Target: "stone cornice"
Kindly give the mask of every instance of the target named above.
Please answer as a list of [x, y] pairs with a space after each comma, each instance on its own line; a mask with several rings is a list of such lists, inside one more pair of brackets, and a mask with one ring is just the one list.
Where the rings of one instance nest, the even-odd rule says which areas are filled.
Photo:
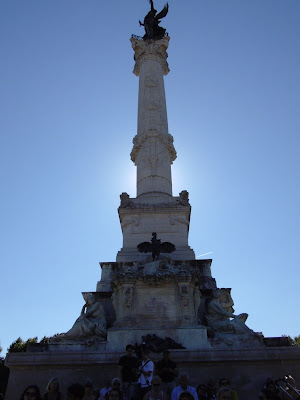
[[168, 55], [166, 50], [167, 50], [170, 38], [167, 36], [159, 40], [142, 40], [134, 38], [130, 39], [135, 54], [134, 56], [135, 64], [133, 72], [136, 76], [139, 76], [141, 64], [148, 60], [154, 60], [160, 63], [162, 67], [164, 75], [167, 75], [169, 71], [167, 60]]
[[126, 206], [121, 206], [118, 208], [124, 215], [128, 209], [128, 214], [132, 213], [132, 209], [134, 209], [136, 213], [146, 213], [158, 211], [166, 212], [171, 213], [173, 212], [177, 214], [175, 215], [190, 213], [191, 209], [191, 205], [181, 205], [179, 202], [178, 204], [174, 203], [161, 203], [153, 204], [143, 203], [129, 202], [129, 204], [125, 207]]
[[[289, 347], [264, 348], [260, 347], [231, 349], [217, 349], [213, 348], [196, 350], [171, 350], [172, 359], [176, 362], [181, 363], [186, 363], [188, 359], [192, 366], [201, 363], [203, 369], [206, 364], [211, 367], [212, 362], [224, 368], [224, 364], [234, 363], [234, 365], [244, 365], [247, 360], [259, 366], [268, 365], [269, 368], [271, 360], [278, 364], [287, 363], [292, 361], [294, 366], [300, 359], [300, 347], [289, 346]], [[41, 366], [58, 365], [66, 365], [70, 366], [77, 365], [83, 366], [88, 365], [115, 365], [117, 360], [123, 355], [124, 351], [109, 351], [106, 349], [97, 350], [84, 348], [84, 350], [75, 352], [71, 349], [72, 345], [70, 345], [70, 350], [62, 352], [43, 352], [31, 353], [27, 352], [21, 353], [8, 353], [6, 356], [5, 365], [9, 367], [13, 370], [19, 367], [29, 366], [30, 370], [38, 370]], [[161, 354], [153, 354], [153, 360], [157, 361], [161, 359]], [[133, 328], [124, 329], [124, 332], [133, 330]]]
[[141, 147], [146, 140], [150, 138], [156, 138], [162, 142], [165, 146], [169, 152], [171, 160], [171, 163], [176, 159], [177, 155], [176, 151], [173, 144], [173, 136], [170, 134], [163, 134], [154, 129], [140, 135], [136, 135], [133, 139], [133, 144], [134, 144], [133, 148], [131, 152], [131, 160], [135, 163], [136, 158], [139, 151]]
[[125, 266], [120, 263], [111, 264], [112, 270], [112, 278], [111, 283], [113, 287], [121, 286], [126, 283], [134, 285], [139, 283], [146, 282], [152, 286], [158, 286], [163, 283], [176, 282], [179, 284], [198, 283], [202, 289], [211, 289], [215, 288], [215, 280], [213, 279], [206, 273], [210, 271], [211, 260], [200, 260], [203, 262], [194, 262], [199, 260], [195, 260], [192, 262], [175, 262], [171, 260], [168, 261], [165, 259], [144, 264], [140, 262], [133, 262], [131, 266], [125, 265]]

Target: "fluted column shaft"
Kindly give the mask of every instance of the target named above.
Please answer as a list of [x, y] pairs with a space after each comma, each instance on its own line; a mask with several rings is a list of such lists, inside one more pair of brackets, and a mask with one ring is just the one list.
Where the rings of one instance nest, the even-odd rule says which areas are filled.
[[134, 145], [131, 155], [132, 160], [137, 167], [137, 197], [146, 202], [150, 199], [157, 201], [166, 201], [168, 196], [172, 196], [171, 164], [176, 159], [176, 152], [173, 145], [173, 138], [168, 131], [168, 125], [164, 83], [163, 76], [169, 72], [167, 61], [167, 51], [169, 36], [157, 41], [151, 40], [147, 41], [131, 38], [132, 46], [135, 52], [135, 62], [134, 72], [139, 78], [138, 122], [137, 133], [133, 141]]

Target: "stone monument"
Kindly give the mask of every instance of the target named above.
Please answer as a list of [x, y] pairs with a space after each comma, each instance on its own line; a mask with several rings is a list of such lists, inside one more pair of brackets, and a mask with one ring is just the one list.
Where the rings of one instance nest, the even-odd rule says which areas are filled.
[[[199, 383], [198, 376], [202, 376], [202, 380], [213, 376], [216, 380], [225, 375], [245, 389], [240, 390], [241, 398], [248, 400], [259, 391], [260, 384], [267, 375], [291, 373], [297, 377], [296, 365], [300, 358], [300, 354], [288, 347], [270, 348], [263, 336], [252, 331], [246, 324], [247, 313], [235, 315], [230, 288], [218, 288], [211, 272], [212, 259], [196, 260], [194, 251], [189, 246], [188, 239], [191, 210], [188, 191], [184, 190], [177, 196], [173, 196], [171, 166], [176, 158], [173, 136], [169, 133], [164, 83], [164, 75], [168, 75], [167, 51], [170, 38], [158, 24], [168, 11], [167, 5], [158, 15], [151, 0], [151, 9], [144, 20], [146, 34], [143, 38], [134, 36], [130, 39], [134, 54], [134, 73], [139, 79], [137, 135], [133, 138], [131, 158], [137, 168], [136, 197], [132, 198], [126, 193], [121, 193], [118, 211], [123, 237], [123, 244], [114, 261], [101, 263], [101, 279], [97, 284], [95, 292], [83, 292], [84, 305], [78, 318], [68, 332], [53, 337], [49, 344], [32, 345], [25, 354], [9, 354], [5, 363], [12, 369], [6, 399], [14, 399], [24, 386], [35, 381], [45, 385], [50, 377], [57, 376], [63, 380], [65, 387], [76, 380], [82, 380], [87, 377], [99, 379], [100, 368], [103, 381], [116, 375], [117, 361], [128, 343], [141, 344], [146, 337], [151, 348], [151, 337], [163, 345], [174, 349], [172, 355], [182, 369], [190, 373], [193, 386]], [[167, 247], [162, 246], [156, 253], [142, 252], [143, 242], [153, 243], [170, 243]], [[221, 370], [226, 362], [226, 371]], [[151, 359], [159, 358], [153, 354]]]

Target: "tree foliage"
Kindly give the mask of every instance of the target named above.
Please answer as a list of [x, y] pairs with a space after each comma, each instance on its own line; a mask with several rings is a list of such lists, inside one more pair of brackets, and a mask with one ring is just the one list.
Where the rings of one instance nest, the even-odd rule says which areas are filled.
[[50, 341], [50, 337], [44, 336], [40, 341], [39, 343], [44, 344], [51, 342]]
[[300, 335], [296, 336], [293, 339], [291, 336], [287, 335], [282, 335], [283, 337], [287, 337], [289, 340], [292, 346], [300, 346]]
[[[50, 342], [50, 337], [44, 336], [40, 341], [39, 343], [38, 341], [38, 337], [30, 338], [29, 339], [25, 341], [21, 338], [20, 337], [13, 342], [9, 347], [8, 349], [8, 353], [26, 352], [27, 348], [27, 345], [30, 343], [37, 343], [46, 344]], [[1, 354], [1, 350], [0, 352]]]
[[297, 336], [296, 336], [293, 338], [289, 337], [291, 341], [293, 346], [300, 346], [300, 335]]
[[37, 343], [38, 339], [37, 337], [31, 338], [30, 337], [27, 341], [23, 341], [23, 339], [19, 337], [19, 338], [14, 341], [9, 347], [8, 349], [8, 353], [26, 352], [27, 347], [28, 343]]

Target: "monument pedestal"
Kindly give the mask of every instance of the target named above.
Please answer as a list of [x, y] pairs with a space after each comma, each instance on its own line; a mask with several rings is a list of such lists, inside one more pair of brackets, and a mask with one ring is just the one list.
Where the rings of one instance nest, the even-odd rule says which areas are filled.
[[[244, 400], [251, 400], [257, 397], [268, 376], [277, 379], [289, 373], [295, 378], [296, 382], [300, 382], [300, 347], [286, 347], [244, 349], [228, 349], [176, 350], [170, 350], [171, 358], [175, 361], [180, 372], [187, 372], [190, 377], [190, 384], [195, 387], [201, 382], [206, 382], [212, 378], [217, 382], [225, 376], [231, 381], [240, 398]], [[96, 350], [87, 346], [80, 351], [53, 351], [17, 353], [9, 353], [6, 358], [6, 364], [10, 369], [10, 377], [5, 400], [14, 400], [19, 397], [26, 386], [37, 382], [41, 389], [45, 387], [50, 379], [56, 376], [60, 383], [62, 393], [64, 393], [69, 385], [75, 382], [85, 383], [88, 377], [94, 382], [95, 387], [102, 388], [106, 380], [110, 380], [118, 375], [118, 360], [125, 352]], [[151, 359], [155, 362], [162, 358], [162, 354], [151, 354]]]
[[206, 349], [210, 347], [207, 337], [207, 331], [206, 327], [199, 326], [185, 327], [170, 329], [158, 329], [126, 328], [110, 328], [107, 335], [107, 351], [124, 351], [128, 343], [134, 344], [137, 343], [141, 343], [142, 336], [152, 335], [154, 334], [163, 339], [168, 338], [172, 338], [175, 342], [179, 343], [184, 347], [193, 350]]
[[138, 261], [145, 262], [151, 260], [151, 255], [138, 252], [137, 245], [150, 240], [152, 232], [156, 232], [159, 238], [162, 242], [167, 241], [175, 245], [176, 249], [170, 257], [174, 260], [195, 260], [195, 254], [188, 244], [188, 237], [191, 208], [187, 197], [188, 193], [184, 191], [177, 197], [169, 196], [165, 202], [153, 203], [154, 199], [148, 198], [149, 203], [141, 202], [142, 201], [139, 197], [135, 198], [128, 198], [124, 192], [121, 196], [121, 204], [118, 210], [123, 237], [123, 246], [117, 255], [116, 262], [123, 262]]

